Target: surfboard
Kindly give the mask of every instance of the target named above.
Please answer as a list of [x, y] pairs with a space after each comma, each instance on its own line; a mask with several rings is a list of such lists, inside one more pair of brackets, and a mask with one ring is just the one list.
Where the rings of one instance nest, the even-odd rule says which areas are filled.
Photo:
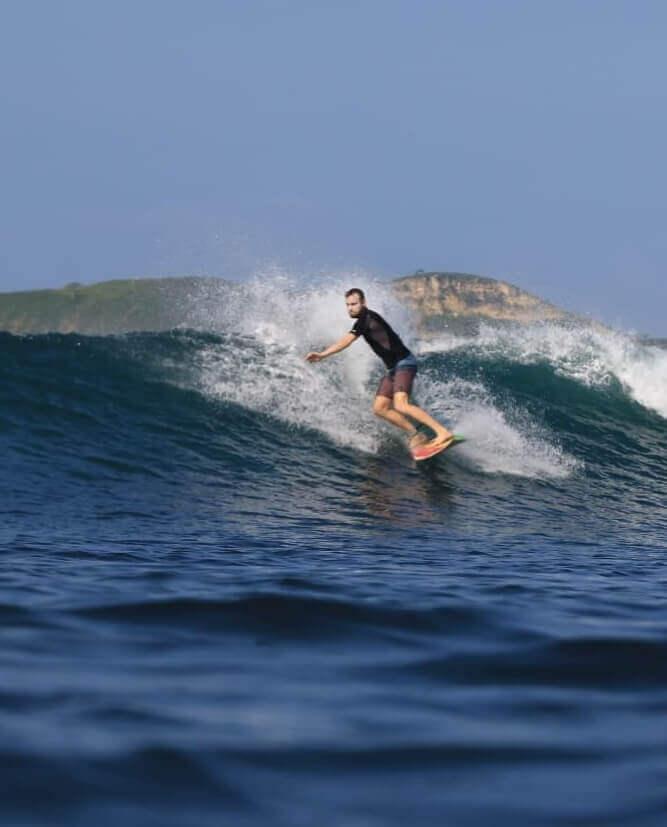
[[455, 433], [453, 442], [436, 445], [434, 446], [427, 443], [420, 445], [411, 450], [413, 458], [417, 461], [422, 461], [430, 458], [461, 443], [466, 441], [464, 437]]

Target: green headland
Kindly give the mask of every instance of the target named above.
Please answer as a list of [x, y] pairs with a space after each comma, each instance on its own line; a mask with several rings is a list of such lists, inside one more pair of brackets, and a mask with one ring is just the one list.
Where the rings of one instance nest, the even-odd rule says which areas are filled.
[[[147, 278], [107, 281], [85, 286], [74, 282], [60, 289], [36, 290], [0, 294], [0, 329], [15, 334], [34, 334], [52, 332], [98, 335], [117, 334], [135, 331], [153, 331], [200, 326], [195, 322], [202, 318], [201, 309], [209, 302], [224, 302], [230, 291], [243, 291], [242, 285], [216, 278], [186, 277], [182, 278]], [[568, 320], [579, 318], [506, 282], [470, 274], [418, 271], [414, 275], [397, 279], [390, 283], [397, 296], [411, 311], [419, 330], [425, 335], [442, 328], [445, 323], [464, 323], [481, 319], [525, 323], [543, 320]]]

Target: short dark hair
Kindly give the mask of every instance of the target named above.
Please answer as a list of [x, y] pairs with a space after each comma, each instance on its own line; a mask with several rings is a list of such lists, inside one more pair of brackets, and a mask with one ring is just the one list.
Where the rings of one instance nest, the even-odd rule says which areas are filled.
[[347, 290], [345, 294], [345, 298], [347, 298], [354, 294], [358, 294], [359, 297], [362, 302], [365, 302], [365, 295], [362, 289], [358, 288], [352, 288]]

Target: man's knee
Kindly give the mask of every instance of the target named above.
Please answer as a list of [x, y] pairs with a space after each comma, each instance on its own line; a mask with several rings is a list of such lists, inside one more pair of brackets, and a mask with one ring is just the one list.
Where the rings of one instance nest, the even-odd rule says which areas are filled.
[[373, 412], [378, 416], [384, 416], [389, 410], [391, 406], [391, 401], [386, 397], [380, 396], [376, 396], [373, 405]]
[[408, 397], [407, 393], [399, 392], [394, 395], [393, 403], [396, 410], [402, 413], [406, 413], [410, 407], [409, 397]]

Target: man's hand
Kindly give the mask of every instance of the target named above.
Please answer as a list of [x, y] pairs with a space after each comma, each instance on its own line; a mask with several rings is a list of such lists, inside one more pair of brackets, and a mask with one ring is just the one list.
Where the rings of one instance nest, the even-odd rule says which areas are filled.
[[351, 332], [343, 336], [339, 341], [320, 352], [309, 352], [305, 358], [307, 361], [312, 363], [321, 361], [321, 360], [341, 351], [346, 348], [356, 340], [357, 336]]

